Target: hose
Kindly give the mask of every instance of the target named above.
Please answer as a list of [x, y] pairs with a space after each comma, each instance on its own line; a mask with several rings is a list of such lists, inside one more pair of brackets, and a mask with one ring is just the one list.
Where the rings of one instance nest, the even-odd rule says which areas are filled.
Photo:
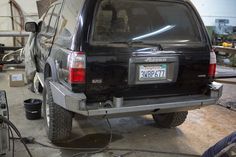
[[30, 157], [33, 157], [29, 149], [23, 140], [21, 134], [18, 129], [17, 129], [13, 123], [6, 118], [0, 115], [0, 120], [1, 120], [5, 123], [12, 128], [17, 135], [24, 146], [27, 152]]

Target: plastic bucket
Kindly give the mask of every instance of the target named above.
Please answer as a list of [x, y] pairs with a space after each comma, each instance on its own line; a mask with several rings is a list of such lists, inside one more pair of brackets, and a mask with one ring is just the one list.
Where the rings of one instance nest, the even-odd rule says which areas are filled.
[[36, 99], [28, 99], [24, 101], [24, 103], [26, 118], [29, 120], [36, 120], [41, 118], [41, 114], [42, 100]]

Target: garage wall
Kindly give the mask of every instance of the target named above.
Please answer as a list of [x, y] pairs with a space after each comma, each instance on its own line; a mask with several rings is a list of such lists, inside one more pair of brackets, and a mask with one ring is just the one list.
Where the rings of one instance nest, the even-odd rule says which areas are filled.
[[215, 26], [215, 19], [228, 19], [230, 20], [230, 24], [228, 25], [236, 26], [236, 0], [191, 0], [195, 6], [198, 10], [203, 19], [204, 22], [206, 26]]
[[[214, 26], [215, 24], [215, 19], [229, 19], [230, 21], [230, 25], [235, 26], [236, 26], [236, 11], [235, 13], [236, 7], [236, 0], [191, 0], [196, 7], [200, 13], [206, 26]], [[10, 9], [9, 0], [0, 0], [0, 31], [5, 30], [11, 30], [12, 27], [10, 18], [5, 16], [10, 16]], [[17, 2], [21, 7], [26, 15], [34, 15], [38, 13], [37, 10], [36, 1], [38, 0], [16, 0]], [[3, 43], [7, 45], [12, 45], [12, 39], [8, 38], [0, 38], [0, 43]], [[27, 20], [36, 19], [35, 17], [28, 17]]]
[[[13, 28], [12, 27], [10, 16], [11, 16], [9, 0], [0, 0], [0, 31], [9, 31]], [[33, 20], [37, 19], [37, 13], [36, 0], [16, 0], [16, 1], [20, 6], [22, 9], [24, 13], [27, 17], [27, 20]], [[0, 43], [2, 43], [6, 45], [12, 46], [12, 43], [13, 39], [11, 38], [5, 38], [1, 37], [0, 39]], [[30, 15], [34, 15], [35, 16], [32, 16]]]
[[[0, 30], [10, 30], [11, 26], [11, 19], [8, 17], [5, 16], [11, 16], [9, 0], [0, 0]], [[23, 11], [26, 16], [29, 15], [37, 15], [38, 12], [37, 11], [36, 0], [17, 0], [15, 1], [19, 4]], [[30, 18], [35, 19], [35, 17], [27, 17]]]
[[[10, 9], [8, 1], [4, 0], [0, 0], [0, 31], [10, 29], [12, 27], [10, 19], [7, 17], [5, 17], [10, 15]], [[9, 39], [3, 38], [1, 36], [0, 40], [0, 44], [1, 43], [5, 44], [10, 42], [11, 44], [12, 39], [7, 38]]]

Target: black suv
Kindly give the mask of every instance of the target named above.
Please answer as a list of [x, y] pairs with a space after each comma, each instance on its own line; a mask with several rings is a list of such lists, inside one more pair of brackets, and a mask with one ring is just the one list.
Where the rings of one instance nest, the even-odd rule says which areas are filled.
[[73, 114], [78, 114], [86, 116], [111, 117], [151, 114], [158, 125], [164, 127], [176, 127], [185, 121], [188, 111], [216, 103], [222, 93], [222, 85], [214, 82], [216, 63], [215, 53], [213, 52], [207, 32], [199, 15], [191, 3], [185, 0], [62, 0], [58, 0], [51, 5], [38, 23], [28, 22], [25, 27], [26, 31], [32, 32], [33, 40], [27, 44], [33, 44], [30, 51], [37, 70], [37, 74], [44, 89], [43, 93], [45, 122], [49, 139], [54, 143], [69, 137], [71, 131]]

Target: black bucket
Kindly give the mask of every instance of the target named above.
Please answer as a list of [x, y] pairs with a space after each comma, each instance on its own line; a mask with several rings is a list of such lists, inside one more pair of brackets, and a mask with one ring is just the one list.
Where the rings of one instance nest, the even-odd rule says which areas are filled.
[[24, 105], [25, 109], [26, 117], [28, 120], [34, 120], [41, 119], [41, 113], [42, 101], [38, 99], [29, 99], [24, 101]]

